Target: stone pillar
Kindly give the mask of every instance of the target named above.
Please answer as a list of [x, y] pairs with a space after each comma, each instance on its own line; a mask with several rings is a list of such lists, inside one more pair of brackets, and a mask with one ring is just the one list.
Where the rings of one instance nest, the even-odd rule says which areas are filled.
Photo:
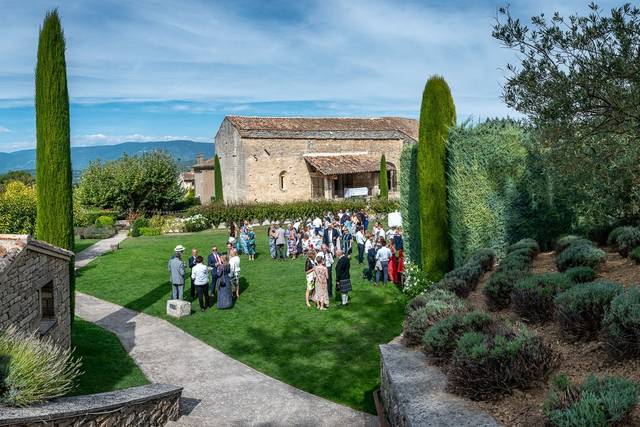
[[332, 180], [325, 176], [323, 179], [324, 179], [324, 195], [325, 199], [329, 199], [329, 200], [333, 199], [333, 185]]

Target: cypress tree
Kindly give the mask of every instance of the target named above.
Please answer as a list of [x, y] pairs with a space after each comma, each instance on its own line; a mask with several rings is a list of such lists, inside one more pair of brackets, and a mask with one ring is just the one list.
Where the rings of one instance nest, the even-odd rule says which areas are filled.
[[386, 159], [383, 153], [380, 160], [380, 170], [379, 181], [380, 199], [388, 200], [388, 181], [386, 163]]
[[223, 203], [223, 196], [222, 177], [220, 167], [220, 163], [218, 155], [216, 153], [214, 160], [214, 177], [215, 183], [214, 181], [215, 188], [214, 201], [218, 203]]
[[[70, 151], [70, 123], [65, 54], [65, 40], [57, 9], [48, 12], [40, 29], [35, 80], [36, 140], [36, 178], [37, 204], [36, 237], [57, 246], [73, 251], [74, 242], [72, 188], [72, 173]], [[70, 265], [71, 322], [73, 321], [75, 285], [74, 274], [74, 258]]]
[[446, 149], [449, 127], [455, 124], [455, 108], [449, 87], [444, 78], [437, 76], [431, 76], [427, 82], [424, 89], [420, 114], [418, 156], [417, 163], [420, 214], [421, 256], [423, 270], [431, 280], [438, 280], [450, 269], [450, 245], [448, 227], [446, 178], [445, 173]]

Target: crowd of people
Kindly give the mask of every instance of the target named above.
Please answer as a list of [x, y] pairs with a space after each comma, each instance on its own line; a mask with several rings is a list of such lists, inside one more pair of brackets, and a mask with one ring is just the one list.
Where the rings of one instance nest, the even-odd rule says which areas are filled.
[[[271, 224], [267, 230], [270, 257], [275, 260], [294, 259], [305, 256], [306, 291], [304, 299], [308, 308], [314, 303], [317, 309], [326, 310], [334, 293], [341, 307], [349, 305], [349, 293], [352, 289], [350, 276], [351, 258], [355, 255], [357, 262], [366, 265], [362, 275], [375, 286], [392, 282], [397, 284], [401, 282], [404, 266], [402, 227], [390, 227], [386, 232], [379, 221], [369, 230], [369, 216], [362, 210], [352, 213], [341, 210], [337, 213], [325, 212], [322, 218], [317, 217], [305, 224], [299, 221], [287, 225]], [[226, 253], [220, 253], [215, 245], [205, 260], [194, 247], [188, 261], [191, 283], [190, 292], [191, 300], [198, 298], [201, 311], [207, 310], [217, 298], [216, 306], [221, 309], [231, 308], [240, 294], [240, 254], [245, 254], [251, 262], [256, 258], [256, 235], [249, 221], [243, 221], [240, 227], [235, 222], [229, 225], [229, 236]], [[173, 288], [172, 299], [182, 299], [185, 282], [185, 265], [181, 258], [185, 249], [179, 244], [169, 262], [169, 271]]]
[[[227, 250], [224, 254], [219, 252], [217, 246], [213, 246], [205, 262], [204, 257], [198, 254], [198, 250], [193, 248], [187, 262], [190, 280], [190, 295], [192, 302], [197, 298], [201, 312], [213, 306], [214, 300], [218, 309], [227, 309], [232, 307], [235, 300], [240, 297], [240, 259], [238, 250], [231, 241], [227, 245]], [[185, 249], [181, 244], [174, 248], [174, 255], [169, 259], [168, 268], [172, 285], [172, 299], [182, 300], [184, 296], [186, 266], [182, 259]]]

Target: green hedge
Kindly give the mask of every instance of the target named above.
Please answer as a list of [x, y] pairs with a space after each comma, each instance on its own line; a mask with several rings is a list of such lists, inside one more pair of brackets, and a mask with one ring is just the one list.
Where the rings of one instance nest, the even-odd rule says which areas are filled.
[[403, 236], [404, 242], [404, 251], [405, 259], [416, 265], [421, 266], [421, 245], [419, 229], [420, 220], [418, 194], [419, 190], [416, 184], [417, 174], [417, 144], [404, 145], [400, 158], [400, 175], [399, 179], [400, 195], [400, 207], [404, 232]]
[[278, 221], [313, 218], [317, 216], [322, 217], [325, 211], [336, 212], [341, 209], [353, 212], [364, 208], [375, 213], [389, 213], [398, 209], [398, 201], [371, 200], [369, 207], [365, 199], [355, 199], [337, 201], [325, 200], [304, 201], [285, 203], [257, 203], [230, 205], [218, 204], [210, 204], [191, 208], [188, 213], [189, 216], [200, 214], [204, 216], [211, 225], [217, 226], [221, 223], [227, 223], [248, 219], [254, 221]]

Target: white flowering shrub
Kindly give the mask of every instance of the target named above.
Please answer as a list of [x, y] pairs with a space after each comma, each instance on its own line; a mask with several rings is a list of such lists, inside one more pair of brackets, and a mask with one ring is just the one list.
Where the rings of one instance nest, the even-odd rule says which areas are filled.
[[405, 265], [404, 273], [405, 277], [403, 292], [407, 297], [412, 298], [421, 294], [433, 286], [434, 283], [428, 279], [426, 274], [415, 263], [407, 262]]
[[187, 231], [186, 226], [186, 219], [184, 218], [171, 217], [167, 217], [162, 227], [162, 234], [173, 233], [179, 233]]
[[190, 217], [185, 218], [184, 221], [185, 230], [188, 232], [193, 232], [202, 231], [210, 228], [210, 224], [206, 217], [201, 214], [197, 214]]

